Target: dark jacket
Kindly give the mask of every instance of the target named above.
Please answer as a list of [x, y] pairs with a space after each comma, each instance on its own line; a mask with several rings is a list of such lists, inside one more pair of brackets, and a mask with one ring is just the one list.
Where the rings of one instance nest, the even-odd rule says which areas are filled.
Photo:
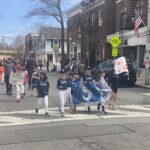
[[71, 81], [72, 83], [71, 79], [72, 78], [67, 78], [67, 87], [71, 88]]
[[114, 71], [111, 71], [111, 73], [109, 77], [109, 84], [112, 89], [113, 90], [117, 90], [118, 88], [118, 75], [115, 74]]
[[83, 81], [86, 82], [92, 82], [93, 80], [92, 75], [84, 75], [83, 77]]
[[67, 79], [60, 79], [62, 78], [58, 79], [57, 84], [57, 89], [60, 90], [66, 90], [68, 86], [67, 83]]
[[46, 80], [39, 80], [37, 83], [37, 89], [38, 97], [41, 98], [46, 97], [44, 96], [48, 95], [49, 91], [49, 82]]
[[15, 69], [14, 64], [10, 63], [8, 63], [4, 65], [5, 71], [5, 76], [8, 76], [9, 77], [11, 72], [15, 72]]

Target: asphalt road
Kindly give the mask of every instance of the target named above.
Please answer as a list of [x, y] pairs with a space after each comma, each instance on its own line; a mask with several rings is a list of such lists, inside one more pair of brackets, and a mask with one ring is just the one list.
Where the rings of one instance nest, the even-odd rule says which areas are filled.
[[[117, 111], [110, 111], [107, 106], [108, 115], [102, 115], [97, 111], [95, 106], [92, 107], [92, 111], [90, 114], [86, 113], [84, 105], [79, 106], [78, 109], [77, 114], [71, 114], [67, 103], [66, 108], [66, 114], [64, 118], [61, 117], [58, 111], [58, 106], [59, 102], [56, 87], [56, 82], [58, 75], [54, 73], [49, 73], [49, 80], [51, 85], [49, 99], [49, 109], [50, 117], [45, 117], [43, 108], [40, 110], [39, 115], [35, 115], [36, 96], [31, 97], [31, 94], [27, 89], [26, 96], [20, 103], [16, 103], [15, 95], [9, 97], [5, 95], [5, 86], [1, 84], [0, 89], [0, 150], [59, 150], [114, 150], [150, 150], [150, 96], [149, 89], [136, 88], [120, 88], [119, 90], [117, 102]], [[15, 94], [15, 87], [14, 92]]]

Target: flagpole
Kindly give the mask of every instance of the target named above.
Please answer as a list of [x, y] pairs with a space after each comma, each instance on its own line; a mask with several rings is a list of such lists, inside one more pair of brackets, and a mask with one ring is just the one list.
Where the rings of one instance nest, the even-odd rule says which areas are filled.
[[140, 67], [140, 48], [139, 39], [139, 35], [137, 36], [138, 40], [137, 38], [138, 44], [137, 42], [138, 46], [137, 55], [137, 59], [138, 67]]

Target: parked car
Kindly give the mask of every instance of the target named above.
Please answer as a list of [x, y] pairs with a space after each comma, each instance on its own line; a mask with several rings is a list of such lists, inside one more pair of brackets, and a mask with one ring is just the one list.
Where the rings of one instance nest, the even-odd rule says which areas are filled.
[[[126, 72], [120, 74], [119, 77], [119, 85], [127, 85], [131, 87], [133, 87], [135, 84], [137, 79], [136, 74], [136, 72], [134, 68], [133, 67], [132, 63], [128, 62], [127, 63], [129, 71], [128, 73]], [[97, 75], [99, 71], [103, 71], [106, 72], [106, 75], [109, 76], [112, 69], [112, 66], [114, 62], [113, 60], [106, 60], [102, 62], [100, 62], [92, 71], [92, 75], [93, 73], [94, 78], [97, 78]]]

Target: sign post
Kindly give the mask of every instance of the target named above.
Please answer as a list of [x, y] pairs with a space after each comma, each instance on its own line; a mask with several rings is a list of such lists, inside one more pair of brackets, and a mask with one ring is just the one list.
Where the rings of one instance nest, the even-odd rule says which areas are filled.
[[150, 54], [146, 53], [144, 58], [145, 70], [145, 85], [149, 85], [149, 75], [150, 61]]

